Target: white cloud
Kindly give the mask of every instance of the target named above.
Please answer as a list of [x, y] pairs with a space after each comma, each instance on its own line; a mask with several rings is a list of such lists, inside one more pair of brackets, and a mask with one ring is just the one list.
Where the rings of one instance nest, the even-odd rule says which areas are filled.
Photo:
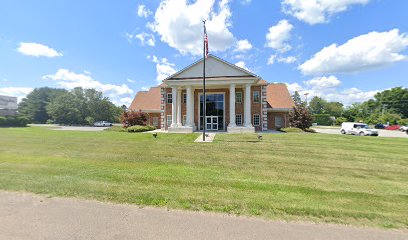
[[158, 57], [154, 56], [150, 57], [149, 55], [147, 59], [151, 59], [156, 65], [157, 76], [156, 80], [160, 83], [166, 78], [172, 75], [178, 71], [175, 68], [175, 64], [169, 62], [167, 58], [163, 58], [159, 59]]
[[286, 52], [292, 49], [292, 46], [286, 42], [291, 39], [291, 32], [293, 28], [293, 25], [291, 24], [286, 20], [281, 20], [277, 25], [270, 27], [268, 32], [266, 35], [266, 42], [265, 46], [273, 49], [282, 53]]
[[341, 85], [341, 81], [337, 79], [338, 78], [334, 76], [330, 76], [328, 77], [317, 77], [303, 83], [307, 84], [306, 85], [315, 89], [325, 89], [337, 87]]
[[127, 82], [131, 83], [135, 83], [136, 81], [128, 78], [127, 81]]
[[240, 40], [236, 42], [236, 48], [233, 50], [236, 52], [245, 52], [252, 49], [253, 47], [252, 45], [248, 40], [244, 39], [245, 40]]
[[125, 84], [120, 85], [106, 84], [101, 83], [93, 79], [89, 74], [83, 73], [75, 73], [69, 70], [65, 69], [59, 69], [55, 74], [42, 76], [44, 80], [50, 80], [57, 81], [57, 84], [62, 87], [68, 89], [72, 89], [76, 87], [80, 87], [88, 89], [94, 88], [95, 89], [103, 92], [105, 95], [117, 97], [122, 95], [133, 94], [133, 90], [132, 90]]
[[249, 5], [252, 1], [253, 0], [241, 0], [241, 4], [245, 5]]
[[154, 35], [147, 33], [143, 32], [135, 35], [127, 33], [126, 32], [126, 36], [129, 42], [131, 42], [135, 39], [137, 39], [140, 41], [141, 45], [155, 46], [155, 39]]
[[408, 58], [400, 53], [408, 47], [408, 36], [405, 34], [400, 34], [398, 29], [394, 29], [387, 32], [371, 32], [354, 38], [342, 45], [333, 44], [324, 48], [299, 67], [303, 74], [308, 75], [360, 72], [366, 70], [372, 69], [388, 65], [392, 63], [402, 61]]
[[203, 42], [203, 25], [202, 20], [207, 19], [206, 23], [209, 42], [209, 52], [216, 52], [224, 51], [233, 45], [234, 37], [230, 29], [231, 25], [230, 21], [231, 13], [229, 6], [229, 0], [220, 0], [217, 5], [215, 0], [198, 0], [193, 2], [188, 0], [163, 0], [155, 13], [155, 21], [147, 26], [160, 35], [162, 41], [166, 43], [171, 47], [176, 49], [182, 54], [201, 55]]
[[330, 17], [338, 13], [345, 11], [352, 5], [362, 5], [366, 4], [371, 0], [282, 0], [282, 9], [284, 13], [291, 15], [295, 17], [299, 20], [307, 23], [311, 25], [322, 23], [327, 23]]
[[350, 105], [353, 103], [366, 101], [374, 97], [374, 95], [380, 90], [368, 91], [363, 91], [357, 88], [339, 89], [341, 82], [334, 76], [330, 76], [328, 77], [324, 77], [314, 78], [308, 81], [304, 81], [304, 85], [297, 83], [287, 84], [288, 89], [292, 94], [297, 90], [302, 97], [305, 93], [309, 94], [308, 98], [310, 99], [316, 96], [321, 97], [326, 100], [331, 101], [337, 101], [342, 103], [346, 105]]
[[248, 71], [250, 71], [246, 66], [245, 62], [244, 61], [240, 61], [236, 63], [235, 64], [235, 65]]
[[131, 97], [124, 97], [126, 98], [121, 98], [117, 101], [113, 102], [114, 104], [119, 106], [122, 105], [126, 105], [128, 108], [133, 100]]
[[148, 9], [147, 9], [145, 5], [142, 4], [138, 6], [137, 15], [140, 17], [142, 17], [146, 18], [151, 15], [152, 15], [152, 12]]
[[273, 65], [275, 62], [275, 60], [277, 56], [275, 55], [271, 55], [268, 60], [268, 64], [267, 62], [268, 65]]
[[24, 55], [30, 56], [41, 57], [48, 57], [50, 58], [63, 56], [63, 54], [50, 47], [37, 43], [29, 43], [21, 42], [17, 50]]
[[149, 87], [143, 87], [142, 86], [141, 91], [149, 91]]
[[19, 102], [30, 93], [33, 89], [34, 88], [24, 87], [2, 87], [4, 88], [0, 88], [0, 95], [3, 95], [17, 97]]
[[282, 57], [278, 58], [278, 62], [289, 64], [293, 63], [297, 61], [297, 58], [293, 56], [289, 56], [287, 57]]

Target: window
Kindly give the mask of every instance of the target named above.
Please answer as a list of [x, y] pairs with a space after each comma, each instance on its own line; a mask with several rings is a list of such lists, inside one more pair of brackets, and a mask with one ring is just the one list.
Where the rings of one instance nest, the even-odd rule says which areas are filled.
[[172, 122], [172, 115], [167, 115], [167, 125], [168, 127], [171, 126]]
[[236, 91], [235, 96], [236, 103], [242, 103], [242, 92], [237, 92]]
[[182, 124], [184, 127], [186, 123], [186, 115], [183, 115]]
[[236, 117], [236, 125], [238, 126], [242, 126], [242, 114], [237, 114]]
[[253, 94], [253, 102], [258, 103], [260, 102], [260, 92], [258, 91], [254, 91]]
[[172, 97], [172, 93], [168, 93], [167, 96], [167, 103], [170, 104], [173, 102], [172, 99], [173, 101]]
[[253, 117], [253, 125], [255, 126], [259, 126], [260, 124], [260, 115], [258, 114], [254, 114]]
[[159, 117], [153, 117], [152, 120], [152, 125], [156, 127], [160, 126], [159, 125]]
[[187, 95], [185, 92], [183, 95], [183, 103], [186, 103], [187, 101]]

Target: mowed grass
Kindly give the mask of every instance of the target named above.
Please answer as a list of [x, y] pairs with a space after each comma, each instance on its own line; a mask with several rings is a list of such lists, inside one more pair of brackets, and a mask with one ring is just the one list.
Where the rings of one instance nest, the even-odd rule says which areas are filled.
[[256, 134], [240, 135], [217, 134], [214, 143], [193, 143], [198, 134], [160, 134], [156, 140], [151, 134], [139, 133], [58, 131], [36, 127], [23, 128], [0, 128], [0, 189], [16, 191], [26, 191], [57, 196], [77, 197], [96, 200], [184, 209], [222, 212], [273, 219], [325, 222], [393, 228], [408, 228], [408, 139], [397, 139], [317, 134], [264, 134], [264, 140], [259, 141]]

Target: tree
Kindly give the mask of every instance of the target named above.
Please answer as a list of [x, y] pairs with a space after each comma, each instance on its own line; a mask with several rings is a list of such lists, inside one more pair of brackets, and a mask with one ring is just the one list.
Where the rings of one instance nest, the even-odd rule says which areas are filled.
[[83, 123], [84, 119], [82, 118], [80, 109], [77, 107], [81, 105], [81, 101], [74, 95], [70, 91], [59, 96], [52, 100], [47, 107], [47, 111], [54, 121], [59, 124], [78, 124]]
[[74, 88], [73, 90], [62, 95], [54, 99], [48, 104], [47, 111], [49, 115], [56, 123], [63, 124], [92, 124], [96, 121], [100, 121], [104, 120], [118, 123], [120, 115], [122, 112], [121, 108], [116, 106], [106, 97], [104, 97], [102, 93], [94, 89], [90, 89]]
[[321, 114], [325, 113], [325, 106], [327, 105], [327, 101], [319, 97], [316, 96], [312, 98], [312, 99], [309, 103], [309, 109], [312, 114]]
[[289, 118], [290, 126], [293, 127], [299, 128], [304, 130], [312, 126], [312, 123], [313, 119], [306, 106], [302, 105], [296, 105], [293, 109], [289, 114]]
[[122, 113], [121, 120], [122, 125], [127, 128], [128, 127], [138, 125], [142, 126], [146, 126], [147, 124], [147, 114], [143, 112], [139, 111], [139, 112], [132, 111], [126, 112], [126, 111]]
[[408, 88], [398, 87], [387, 90], [386, 90], [382, 92], [378, 93], [374, 96], [377, 102], [380, 107], [385, 109], [387, 111], [386, 112], [398, 114], [402, 116], [402, 118], [408, 118]]
[[57, 89], [44, 87], [42, 88], [36, 88], [23, 99], [19, 105], [19, 111], [20, 115], [26, 117], [30, 122], [35, 123], [45, 123], [50, 117], [47, 111], [47, 105], [54, 99], [62, 94], [66, 93], [67, 91], [63, 89]]
[[344, 108], [343, 109], [343, 104], [339, 102], [327, 102], [324, 107], [324, 111], [325, 113], [331, 115], [329, 116], [340, 117], [342, 115]]
[[295, 91], [293, 95], [292, 96], [293, 102], [294, 100], [295, 105], [301, 105], [306, 104], [301, 100], [300, 93], [299, 95], [298, 91]]

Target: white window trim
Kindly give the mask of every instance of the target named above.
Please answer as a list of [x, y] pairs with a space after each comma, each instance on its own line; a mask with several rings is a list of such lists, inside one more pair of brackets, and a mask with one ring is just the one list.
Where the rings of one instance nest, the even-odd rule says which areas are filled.
[[[167, 125], [168, 128], [172, 123], [172, 115], [167, 115], [166, 121]], [[169, 119], [170, 117], [170, 121]]]
[[[260, 126], [260, 121], [261, 123], [260, 119], [260, 115], [258, 114], [253, 114], [253, 125], [256, 126]], [[255, 122], [255, 116], [257, 116], [259, 120], [257, 125]]]
[[186, 122], [186, 115], [183, 115], [182, 120], [182, 125], [185, 126]]
[[[253, 99], [252, 99], [254, 103], [260, 103], [260, 98], [261, 100], [260, 93], [259, 91], [253, 91]], [[258, 101], [255, 101], [255, 92], [259, 93], [258, 94]]]
[[171, 100], [173, 101], [172, 93], [167, 93], [167, 97], [166, 100], [167, 104], [172, 104], [172, 102], [169, 102], [169, 96], [171, 96]]
[[[242, 104], [242, 92], [236, 92], [235, 95], [235, 102], [240, 104], [241, 102]], [[240, 96], [240, 101], [237, 101], [237, 97], [238, 93]]]
[[[238, 126], [242, 126], [243, 124], [242, 118], [242, 114], [236, 114], [236, 125]], [[241, 123], [239, 124], [238, 125], [237, 116], [240, 116], [241, 118]]]
[[[156, 127], [160, 126], [159, 125], [159, 117], [152, 117], [152, 125]], [[155, 119], [157, 119], [157, 124], [155, 124]]]

